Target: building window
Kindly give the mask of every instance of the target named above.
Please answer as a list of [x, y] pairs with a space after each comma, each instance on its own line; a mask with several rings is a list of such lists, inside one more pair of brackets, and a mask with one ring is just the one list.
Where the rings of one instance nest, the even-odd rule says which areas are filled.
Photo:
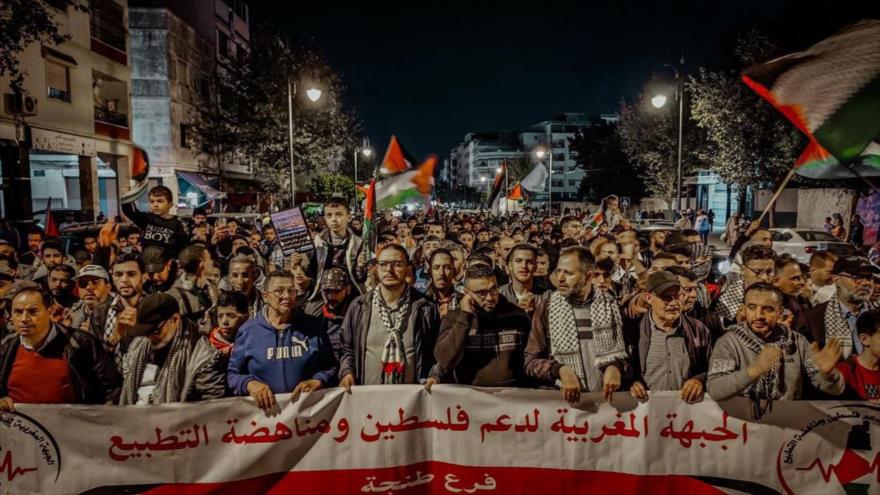
[[71, 102], [70, 85], [70, 80], [69, 67], [47, 60], [46, 61], [46, 76], [48, 97], [67, 102]]
[[233, 2], [232, 7], [236, 15], [246, 22], [248, 21], [248, 6], [243, 2], [237, 0]]
[[181, 123], [180, 126], [180, 146], [183, 148], [191, 148], [190, 141], [191, 127], [189, 124]]
[[223, 32], [218, 30], [218, 49], [219, 55], [226, 58], [230, 58], [230, 53], [229, 49], [230, 41], [229, 37]]
[[123, 52], [126, 52], [126, 30], [124, 20], [124, 8], [112, 0], [90, 0], [90, 13], [91, 37]]

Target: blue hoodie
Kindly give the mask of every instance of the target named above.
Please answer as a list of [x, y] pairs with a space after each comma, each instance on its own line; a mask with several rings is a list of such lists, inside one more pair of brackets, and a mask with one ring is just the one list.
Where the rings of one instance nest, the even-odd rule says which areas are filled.
[[290, 393], [303, 380], [318, 379], [323, 387], [336, 385], [338, 366], [329, 338], [320, 325], [320, 319], [306, 314], [297, 308], [293, 322], [283, 330], [277, 330], [267, 321], [265, 308], [256, 317], [249, 320], [238, 330], [229, 362], [227, 378], [230, 389], [237, 395], [248, 395], [247, 384], [254, 380], [267, 384], [275, 394]]

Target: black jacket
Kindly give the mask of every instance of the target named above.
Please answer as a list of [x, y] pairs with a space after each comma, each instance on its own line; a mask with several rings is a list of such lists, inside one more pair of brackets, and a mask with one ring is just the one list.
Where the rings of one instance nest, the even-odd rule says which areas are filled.
[[[364, 383], [364, 361], [366, 354], [366, 343], [372, 309], [372, 296], [375, 291], [370, 291], [356, 298], [348, 308], [341, 327], [342, 349], [339, 374], [341, 378], [352, 372], [358, 384]], [[412, 307], [407, 322], [407, 331], [413, 331], [413, 344], [415, 352], [415, 377], [420, 383], [426, 380], [435, 362], [433, 352], [437, 338], [439, 323], [439, 314], [436, 306], [421, 293], [409, 286]]]
[[[682, 315], [681, 320], [682, 330], [684, 337], [685, 346], [690, 362], [687, 379], [696, 378], [705, 384], [708, 370], [709, 361], [713, 344], [713, 338], [708, 328], [701, 322], [691, 317]], [[630, 327], [625, 338], [631, 373], [629, 377], [632, 381], [638, 380], [644, 382], [643, 376], [650, 344], [651, 325], [650, 320], [650, 312], [642, 317], [637, 328]]]
[[[89, 333], [70, 329], [60, 325], [56, 325], [57, 334], [38, 352], [45, 357], [60, 357], [66, 355], [76, 404], [93, 404], [116, 403], [120, 393], [121, 379], [112, 357], [104, 349], [100, 341]], [[0, 344], [0, 398], [8, 395], [8, 382], [20, 342], [19, 334], [12, 334], [5, 337]]]

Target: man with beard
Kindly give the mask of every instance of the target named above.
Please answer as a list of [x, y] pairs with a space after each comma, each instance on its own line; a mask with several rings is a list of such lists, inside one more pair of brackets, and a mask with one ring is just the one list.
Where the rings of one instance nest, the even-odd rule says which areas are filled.
[[[319, 281], [324, 270], [333, 267], [343, 268], [349, 276], [357, 293], [361, 293], [363, 289], [360, 285], [367, 278], [364, 270], [367, 260], [361, 256], [363, 244], [362, 239], [351, 231], [349, 227], [351, 218], [347, 201], [343, 198], [334, 197], [325, 202], [323, 215], [327, 229], [320, 233], [315, 239], [316, 249], [314, 253], [315, 279]], [[317, 285], [308, 299], [317, 299], [319, 291]]]
[[74, 279], [78, 285], [80, 300], [71, 307], [68, 316], [68, 327], [89, 332], [90, 316], [96, 307], [107, 300], [110, 292], [110, 278], [105, 268], [97, 265], [86, 265]]
[[506, 259], [507, 267], [510, 277], [510, 282], [501, 286], [499, 290], [506, 299], [521, 308], [530, 316], [534, 312], [536, 298], [546, 292], [545, 288], [536, 286], [535, 281], [536, 261], [538, 250], [530, 244], [518, 244], [510, 250]]
[[436, 307], [421, 294], [406, 283], [406, 276], [411, 267], [405, 248], [397, 244], [388, 244], [377, 255], [378, 287], [354, 300], [348, 309], [342, 328], [343, 355], [340, 364], [340, 385], [349, 392], [354, 384], [405, 384], [424, 383], [428, 376], [434, 363], [433, 351], [436, 340], [439, 317]]
[[237, 334], [229, 363], [227, 379], [229, 387], [235, 395], [250, 395], [264, 412], [277, 406], [276, 394], [293, 393], [292, 400], [296, 400], [300, 392], [308, 392], [335, 385], [336, 381], [337, 364], [328, 335], [324, 332], [319, 319], [296, 308], [297, 291], [293, 277], [290, 273], [277, 271], [268, 275], [264, 287], [264, 297], [266, 304], [261, 312], [242, 326]]
[[769, 402], [775, 400], [797, 400], [801, 398], [805, 377], [812, 385], [828, 394], [839, 395], [844, 391], [844, 377], [834, 368], [841, 355], [841, 341], [834, 339], [822, 351], [815, 343], [811, 346], [805, 337], [778, 324], [782, 313], [782, 294], [770, 283], [758, 282], [745, 289], [744, 312], [744, 322], [731, 327], [715, 344], [709, 364], [708, 391], [712, 398], [719, 401], [738, 395], [750, 398], [756, 407], [755, 412], [756, 420], [769, 408]]
[[244, 255], [236, 255], [230, 260], [229, 264], [228, 275], [219, 283], [219, 290], [228, 290], [238, 292], [242, 294], [247, 298], [249, 307], [249, 314], [253, 317], [261, 310], [263, 303], [260, 293], [259, 286], [263, 280], [258, 280], [258, 269], [252, 257]]
[[775, 262], [776, 254], [772, 249], [763, 245], [757, 244], [746, 247], [742, 253], [742, 277], [725, 285], [719, 298], [715, 303], [713, 310], [726, 326], [737, 323], [737, 317], [743, 302], [743, 296], [745, 289], [757, 282], [771, 283], [775, 275]]
[[421, 245], [420, 255], [416, 259], [422, 264], [414, 271], [414, 279], [413, 288], [425, 294], [431, 282], [428, 263], [434, 250], [440, 248], [442, 242], [440, 238], [433, 235], [427, 235]]
[[455, 289], [454, 282], [455, 269], [453, 256], [450, 251], [442, 248], [438, 248], [433, 251], [427, 261], [428, 273], [431, 281], [426, 291], [427, 298], [436, 305], [441, 319], [449, 312], [458, 308], [460, 295]]
[[809, 340], [817, 343], [821, 346], [832, 340], [838, 340], [841, 348], [842, 358], [847, 359], [852, 353], [859, 354], [863, 353], [863, 345], [858, 336], [856, 324], [859, 315], [869, 310], [880, 307], [871, 297], [874, 289], [873, 279], [880, 271], [877, 266], [873, 265], [865, 257], [847, 256], [838, 258], [832, 270], [832, 279], [836, 287], [836, 294], [826, 303], [821, 304], [802, 313], [795, 328]]
[[688, 296], [682, 289], [678, 276], [665, 270], [651, 275], [647, 283], [646, 299], [651, 310], [642, 318], [638, 332], [630, 336], [627, 348], [633, 372], [634, 380], [630, 388], [631, 394], [639, 400], [648, 399], [647, 391], [680, 391], [681, 398], [687, 402], [701, 401], [704, 392], [712, 341], [709, 330], [700, 322], [683, 314], [683, 302]]
[[668, 232], [662, 230], [652, 231], [649, 237], [649, 247], [641, 252], [641, 261], [646, 266], [650, 266], [655, 256], [661, 253], [667, 238]]
[[353, 287], [346, 274], [342, 269], [334, 267], [324, 272], [320, 284], [322, 299], [318, 301], [309, 301], [304, 308], [306, 313], [316, 317], [321, 318], [321, 322], [333, 348], [334, 355], [338, 361], [342, 354], [341, 333], [341, 328], [343, 320], [349, 305], [353, 299]]
[[45, 234], [42, 228], [35, 226], [29, 230], [27, 237], [27, 243], [29, 251], [26, 252], [20, 256], [19, 261], [20, 264], [25, 265], [35, 266], [41, 257], [41, 247], [45, 238]]
[[121, 254], [111, 269], [111, 275], [117, 295], [98, 305], [91, 314], [89, 328], [92, 333], [101, 340], [106, 350], [112, 354], [117, 365], [121, 367], [123, 350], [118, 345], [120, 338], [136, 323], [138, 306], [143, 297], [143, 285], [146, 278], [143, 262], [137, 254]]
[[434, 383], [453, 383], [477, 386], [515, 386], [524, 384], [523, 369], [523, 350], [531, 325], [530, 320], [523, 310], [500, 295], [497, 282], [491, 269], [483, 264], [467, 269], [464, 294], [459, 309], [450, 311], [441, 321], [440, 332], [434, 351], [437, 362], [425, 386], [428, 391]]
[[783, 305], [784, 315], [782, 323], [792, 328], [795, 321], [799, 319], [801, 314], [810, 307], [808, 301], [802, 296], [806, 283], [806, 279], [803, 274], [800, 263], [794, 258], [789, 255], [781, 255], [775, 262], [776, 271], [773, 283], [780, 291], [783, 295]]
[[132, 340], [124, 357], [123, 384], [120, 405], [139, 405], [202, 401], [223, 397], [225, 393], [225, 371], [221, 366], [221, 356], [204, 335], [192, 328], [182, 316], [176, 298], [166, 294], [153, 294], [144, 298], [138, 306], [135, 324], [126, 331], [125, 337]]
[[594, 291], [590, 275], [595, 267], [595, 259], [586, 248], [575, 246], [562, 251], [555, 273], [558, 289], [538, 302], [532, 322], [532, 328], [525, 351], [525, 374], [544, 383], [560, 383], [563, 398], [571, 403], [578, 403], [582, 391], [589, 392], [601, 391], [608, 400], [620, 386], [622, 372], [625, 368], [626, 354], [622, 333], [622, 321], [618, 306], [613, 295], [605, 291]]
[[74, 278], [76, 274], [75, 270], [68, 265], [61, 264], [54, 267], [49, 271], [47, 278], [47, 286], [54, 303], [59, 305], [64, 308], [71, 308], [73, 304], [78, 300], [74, 293]]
[[52, 240], [48, 240], [42, 244], [42, 249], [40, 261], [40, 266], [33, 272], [32, 279], [36, 282], [40, 283], [47, 288], [47, 281], [48, 273], [51, 269], [64, 263], [65, 259], [62, 245], [58, 241]]
[[169, 290], [176, 280], [177, 270], [177, 265], [176, 260], [172, 259], [167, 256], [164, 247], [157, 245], [146, 245], [143, 250], [142, 258], [147, 279], [147, 283], [144, 292], [149, 293], [165, 292]]

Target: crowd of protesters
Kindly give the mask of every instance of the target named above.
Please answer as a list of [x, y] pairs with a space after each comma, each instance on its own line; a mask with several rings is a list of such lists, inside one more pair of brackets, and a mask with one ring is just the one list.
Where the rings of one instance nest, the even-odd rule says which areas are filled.
[[842, 398], [880, 401], [880, 269], [864, 257], [815, 252], [808, 266], [773, 250], [771, 234], [754, 223], [741, 230], [738, 217], [728, 222], [732, 269], [722, 276], [714, 272], [705, 219], [710, 212], [696, 212], [695, 223], [642, 233], [621, 214], [615, 197], [608, 197], [596, 217], [569, 211], [551, 216], [534, 209], [504, 215], [441, 210], [408, 214], [385, 210], [372, 223], [370, 238], [362, 238], [363, 221], [351, 213], [346, 198], [328, 198], [320, 216], [309, 219], [315, 250], [287, 256], [271, 222], [212, 221], [199, 209], [187, 223], [171, 214], [172, 192], [161, 186], [149, 190], [149, 213], [125, 205], [129, 228], [111, 220], [70, 247], [34, 228], [22, 245], [0, 239], [0, 372], [0, 410], [12, 410], [16, 403], [129, 405], [197, 401], [228, 396], [249, 396], [265, 411], [277, 407], [276, 395], [340, 386], [351, 391], [361, 385], [456, 384], [490, 387], [558, 388], [566, 401], [577, 402], [583, 393], [628, 391], [642, 401], [654, 391], [678, 391], [685, 402], [747, 396], [761, 409], [774, 400]]

